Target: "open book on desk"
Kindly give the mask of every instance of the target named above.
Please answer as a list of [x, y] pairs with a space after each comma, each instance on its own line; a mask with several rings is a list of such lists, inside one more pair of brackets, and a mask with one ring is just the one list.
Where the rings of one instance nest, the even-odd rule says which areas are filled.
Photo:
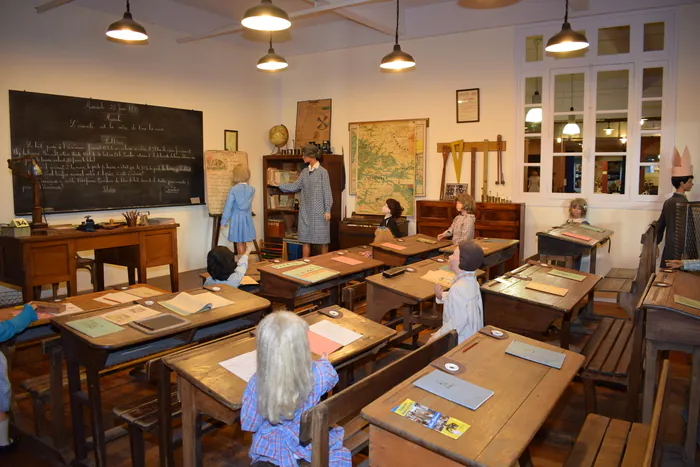
[[192, 295], [184, 292], [177, 295], [170, 300], [158, 302], [163, 306], [178, 314], [185, 316], [226, 306], [233, 304], [234, 302], [226, 299], [210, 292], [206, 292], [196, 295]]

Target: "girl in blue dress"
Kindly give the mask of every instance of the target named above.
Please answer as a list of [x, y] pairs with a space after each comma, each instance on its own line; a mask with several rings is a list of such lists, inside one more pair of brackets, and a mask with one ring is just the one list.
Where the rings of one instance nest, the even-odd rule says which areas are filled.
[[247, 252], [247, 247], [246, 243], [254, 240], [256, 236], [255, 228], [253, 223], [251, 206], [255, 189], [248, 184], [250, 177], [250, 172], [248, 168], [240, 164], [233, 167], [233, 185], [229, 191], [221, 219], [221, 223], [222, 227], [229, 226], [228, 232], [226, 236], [229, 241], [236, 243], [236, 248], [238, 255], [243, 255]]

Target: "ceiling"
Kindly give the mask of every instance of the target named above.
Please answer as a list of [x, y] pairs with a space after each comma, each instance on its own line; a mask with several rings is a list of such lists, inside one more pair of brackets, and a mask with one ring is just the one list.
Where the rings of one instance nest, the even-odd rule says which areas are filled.
[[[286, 10], [292, 18], [292, 28], [272, 35], [276, 50], [285, 56], [299, 55], [346, 48], [393, 42], [396, 17], [396, 1], [390, 0], [274, 0], [275, 4]], [[401, 0], [400, 39], [405, 40], [489, 28], [518, 25], [546, 21], [562, 22], [565, 0]], [[201, 46], [212, 40], [225, 41], [234, 45], [254, 49], [264, 49], [269, 37], [268, 33], [244, 30], [240, 26], [240, 20], [247, 9], [259, 3], [259, 0], [131, 0], [131, 10], [136, 20], [148, 27], [149, 23], [181, 32], [180, 47]], [[571, 0], [570, 20], [575, 24], [575, 17], [608, 14], [700, 2], [700, 0]], [[59, 8], [83, 7], [100, 11], [119, 17], [124, 12], [124, 2], [120, 0], [51, 0], [65, 4]], [[298, 16], [300, 11], [307, 11], [316, 7], [325, 8], [334, 3], [348, 4], [352, 2], [362, 3], [358, 5]], [[214, 33], [225, 33], [212, 38], [202, 39]], [[33, 0], [39, 5], [50, 0]], [[42, 14], [50, 15], [50, 10]]]

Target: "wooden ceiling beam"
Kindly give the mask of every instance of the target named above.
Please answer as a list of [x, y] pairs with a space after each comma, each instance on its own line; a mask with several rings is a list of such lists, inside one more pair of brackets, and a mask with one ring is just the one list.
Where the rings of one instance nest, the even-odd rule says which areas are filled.
[[74, 0], [52, 0], [45, 3], [35, 7], [36, 11], [40, 14], [68, 3], [72, 2]]

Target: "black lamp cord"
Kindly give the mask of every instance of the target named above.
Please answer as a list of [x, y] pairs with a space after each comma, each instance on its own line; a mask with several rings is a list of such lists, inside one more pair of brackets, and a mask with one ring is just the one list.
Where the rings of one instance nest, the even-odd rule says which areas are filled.
[[[130, 4], [129, 0], [127, 0], [126, 3], [126, 9], [127, 13], [130, 13]], [[568, 0], [567, 1], [567, 6], [568, 4]]]
[[396, 25], [395, 40], [395, 44], [398, 45], [399, 27], [399, 0], [397, 0], [396, 5]]
[[[569, 0], [566, 0], [566, 7], [565, 14], [564, 23], [568, 23], [568, 12]], [[128, 0], [127, 0], [127, 4], [128, 2]]]
[[272, 33], [270, 33], [269, 43], [269, 47], [271, 51], [272, 49]]

